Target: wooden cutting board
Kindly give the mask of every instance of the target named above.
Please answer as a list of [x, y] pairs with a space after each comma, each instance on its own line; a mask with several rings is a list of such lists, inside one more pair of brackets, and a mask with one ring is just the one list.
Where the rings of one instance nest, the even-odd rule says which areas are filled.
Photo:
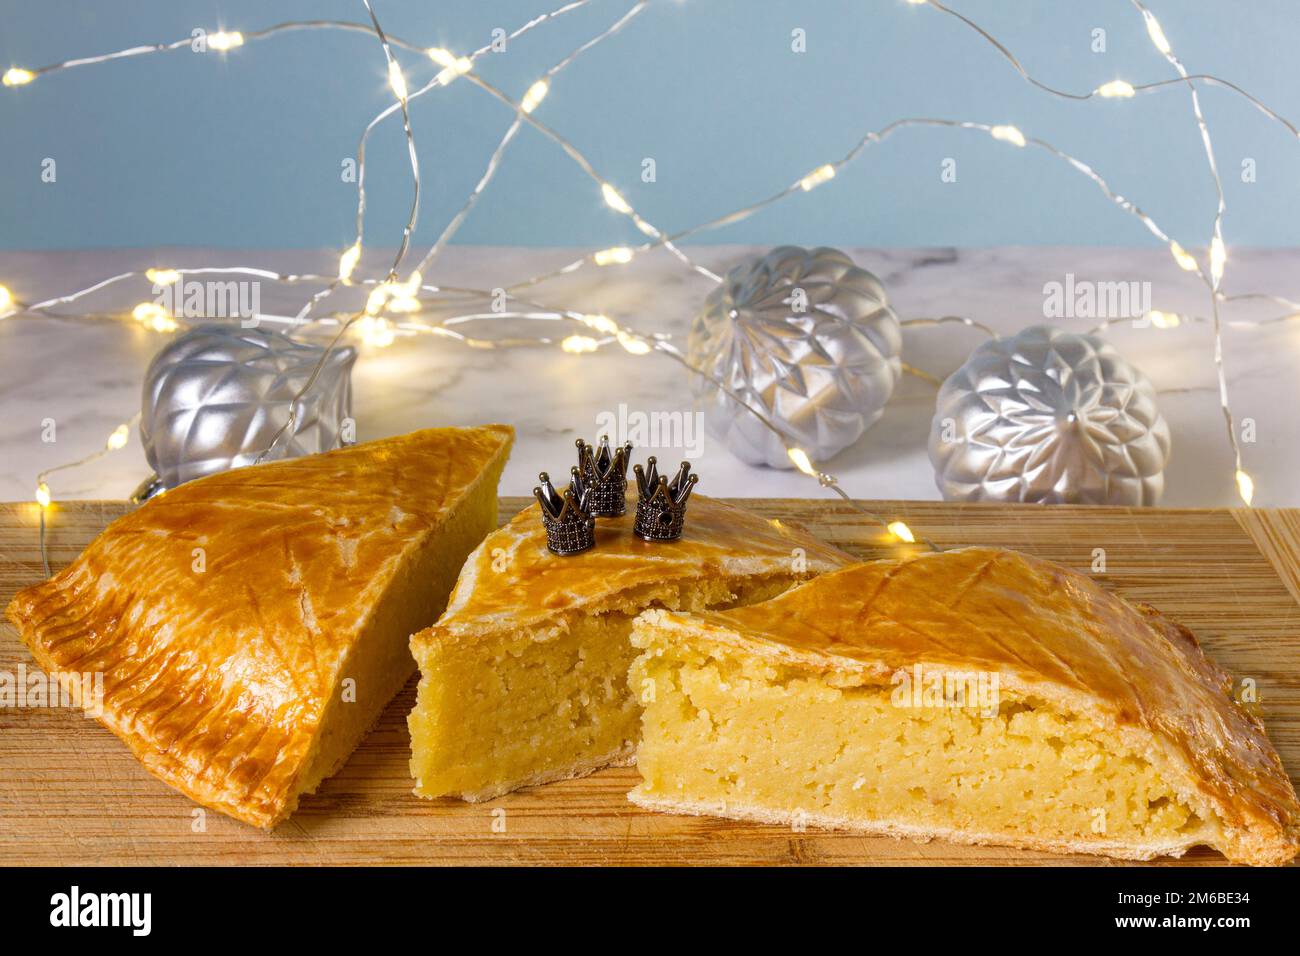
[[[0, 708], [0, 848], [10, 864], [783, 864], [1099, 863], [1092, 857], [1066, 858], [1015, 850], [908, 841], [656, 814], [633, 808], [624, 797], [637, 779], [636, 768], [610, 769], [582, 779], [526, 790], [482, 805], [412, 797], [405, 718], [413, 703], [413, 680], [341, 771], [277, 830], [266, 834], [209, 811], [202, 831], [196, 832], [195, 805], [148, 775], [114, 736], [75, 710]], [[1128, 598], [1149, 602], [1193, 628], [1212, 656], [1237, 677], [1254, 677], [1269, 734], [1293, 777], [1300, 772], [1300, 511], [1090, 508], [881, 502], [870, 507], [903, 520], [942, 547], [980, 543], [1014, 547], [1088, 572], [1097, 549], [1104, 549], [1106, 570], [1097, 577]], [[739, 503], [768, 516], [797, 521], [828, 541], [864, 557], [884, 556], [897, 547], [863, 516], [834, 500], [747, 500]], [[0, 604], [41, 575], [35, 504], [0, 504]], [[49, 515], [48, 552], [55, 571], [71, 561], [106, 524], [129, 507], [120, 501], [57, 504]], [[13, 673], [33, 661], [8, 624], [0, 625], [0, 669]], [[1213, 851], [1195, 850], [1181, 865], [1222, 864]], [[502, 521], [515, 513], [528, 499], [502, 499]]]

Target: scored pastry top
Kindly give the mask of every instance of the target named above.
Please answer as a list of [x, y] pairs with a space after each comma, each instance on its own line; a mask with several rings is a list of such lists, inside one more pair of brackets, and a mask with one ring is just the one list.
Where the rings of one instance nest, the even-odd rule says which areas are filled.
[[315, 732], [353, 647], [409, 554], [442, 524], [449, 508], [478, 486], [487, 466], [504, 458], [513, 438], [513, 428], [496, 426], [431, 429], [311, 456], [245, 467], [185, 483], [111, 523], [72, 564], [50, 580], [18, 591], [6, 613], [45, 670], [104, 673], [103, 723], [126, 742], [150, 771], [192, 797], [253, 824], [268, 825], [282, 814], [309, 759]]
[[806, 567], [808, 575], [852, 564], [854, 557], [822, 542], [799, 527], [697, 494], [691, 497], [683, 538], [674, 541], [648, 542], [634, 535], [634, 507], [621, 516], [597, 519], [594, 547], [576, 556], [558, 557], [548, 552], [538, 505], [532, 504], [483, 541], [466, 562], [441, 621], [414, 637], [415, 644], [444, 637], [528, 625], [568, 610], [600, 609], [607, 599], [645, 585], [718, 576], [780, 574]]
[[1300, 810], [1294, 789], [1259, 720], [1234, 701], [1232, 678], [1205, 655], [1192, 633], [1148, 606], [1130, 603], [1102, 588], [1088, 576], [1048, 561], [1005, 549], [974, 547], [860, 564], [822, 576], [763, 603], [726, 611], [687, 615], [653, 611], [659, 626], [691, 632], [685, 639], [735, 645], [801, 668], [854, 673], [876, 682], [918, 664], [938, 670], [998, 672], [1003, 689], [1056, 703], [1101, 725], [1142, 730], [1172, 752], [1202, 795], [1210, 799], [1229, 828], [1236, 827], [1295, 855], [1300, 828]]

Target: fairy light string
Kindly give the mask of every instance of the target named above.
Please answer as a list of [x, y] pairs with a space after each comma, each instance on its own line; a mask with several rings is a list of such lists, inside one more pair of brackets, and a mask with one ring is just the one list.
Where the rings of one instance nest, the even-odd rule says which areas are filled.
[[1239, 495], [1248, 507], [1253, 501], [1254, 482], [1244, 468], [1234, 418], [1229, 401], [1227, 375], [1223, 359], [1223, 324], [1220, 313], [1220, 288], [1227, 257], [1222, 227], [1226, 206], [1225, 197], [1212, 140], [1200, 104], [1196, 81], [1201, 80], [1229, 89], [1242, 96], [1266, 116], [1282, 125], [1294, 136], [1300, 137], [1300, 129], [1236, 85], [1208, 75], [1192, 75], [1176, 55], [1158, 19], [1140, 0], [1129, 0], [1142, 17], [1149, 41], [1178, 74], [1178, 79], [1135, 85], [1120, 79], [1111, 81], [1086, 94], [1071, 93], [1042, 82], [1028, 72], [1008, 48], [975, 21], [935, 0], [909, 0], [916, 5], [927, 5], [963, 23], [995, 48], [1027, 82], [1047, 93], [1065, 99], [1086, 100], [1096, 96], [1107, 98], [1129, 98], [1137, 93], [1163, 88], [1170, 84], [1185, 84], [1188, 89], [1193, 116], [1199, 132], [1217, 199], [1208, 254], [1209, 274], [1208, 279], [1196, 259], [1174, 240], [1164, 237], [1177, 264], [1185, 270], [1195, 272], [1209, 287], [1213, 336], [1213, 356], [1220, 406], [1235, 467], [1235, 478]]
[[[599, 43], [615, 35], [648, 7], [648, 0], [641, 0], [629, 9], [603, 32], [591, 39], [546, 70], [529, 88], [517, 103], [511, 102], [514, 112], [514, 117], [490, 158], [486, 168], [460, 210], [452, 218], [416, 268], [419, 273], [426, 274], [442, 250], [449, 243], [493, 178], [506, 148], [524, 123], [530, 121], [531, 114], [546, 96], [555, 77], [581, 55]], [[613, 192], [613, 186], [602, 184], [603, 188]], [[619, 211], [634, 215], [628, 207]], [[535, 118], [532, 125], [541, 126]]]
[[[602, 255], [598, 251], [593, 258], [600, 264], [606, 264], [612, 262], [622, 263], [630, 260], [632, 253], [642, 251], [646, 248], [651, 248], [655, 244], [649, 244], [638, 250], [629, 250], [624, 247], [603, 251], [612, 254], [604, 256], [602, 261]], [[714, 226], [727, 224], [730, 222], [737, 221], [752, 211], [756, 211], [767, 203], [758, 204], [751, 209], [742, 210], [737, 214], [728, 217], [724, 217], [724, 220], [717, 221]], [[556, 11], [554, 11], [550, 14], [536, 18], [527, 25], [523, 29], [527, 29], [530, 25], [534, 24], [548, 17], [553, 17], [561, 13], [584, 4], [580, 3], [572, 3]], [[325, 21], [321, 24], [325, 26], [335, 27], [342, 26], [365, 30], [362, 25], [354, 24], [344, 24], [336, 22]], [[801, 187], [806, 190], [822, 181], [816, 178], [809, 182], [809, 177], [805, 177], [801, 182]], [[1015, 129], [1011, 127], [999, 127], [999, 136], [1010, 134], [1014, 138], [1015, 134], [1010, 132]], [[1266, 111], [1270, 114], [1284, 124], [1289, 129], [1295, 129], [1292, 125], [1283, 120], [1275, 114], [1270, 111]], [[566, 267], [560, 270], [550, 275], [567, 274], [574, 267]], [[286, 24], [268, 31], [262, 31], [262, 35], [269, 35], [274, 30], [283, 29], [291, 25]], [[598, 175], [588, 167], [584, 168], [599, 181], [603, 182]], [[692, 233], [700, 230], [699, 229], [691, 230], [678, 234], [680, 236], [694, 234]], [[402, 45], [411, 48], [417, 48], [412, 44], [408, 41], [402, 41]], [[505, 102], [509, 103], [510, 101], [497, 91], [494, 93]], [[576, 151], [567, 150], [576, 160], [579, 155], [575, 155]], [[1163, 236], [1162, 232], [1157, 234], [1164, 240], [1168, 242], [1168, 237]], [[546, 277], [544, 277], [537, 277], [533, 280], [525, 280], [525, 282], [535, 281]], [[482, 80], [477, 81], [482, 85], [487, 86]], [[476, 51], [475, 56], [480, 55], [482, 51]], [[381, 115], [391, 115], [391, 107], [389, 112]], [[543, 132], [549, 132], [552, 136], [554, 131], [545, 131]], [[1223, 85], [1230, 85], [1225, 80]], [[921, 0], [921, 2], [929, 2], [929, 0]], [[780, 194], [772, 199], [780, 198]], [[523, 32], [522, 29], [516, 32], [516, 33]], [[351, 261], [355, 265], [355, 258]], [[490, 48], [484, 47], [483, 51]], [[947, 8], [943, 8], [947, 13]], [[356, 248], [359, 250], [359, 244]], [[578, 263], [574, 266], [582, 264]], [[253, 33], [248, 36], [253, 36]]]
[[[608, 206], [631, 218], [638, 229], [647, 235], [660, 238], [662, 233], [633, 210], [610, 183], [598, 173], [587, 158], [567, 139], [531, 115], [547, 94], [554, 77], [583, 53], [619, 31], [648, 6], [648, 0], [641, 0], [602, 33], [585, 42], [548, 70], [526, 90], [518, 102], [472, 71], [473, 63], [492, 48], [486, 45], [466, 57], [460, 57], [440, 48], [428, 50], [430, 57], [446, 68], [433, 80], [410, 95], [412, 101], [461, 76], [514, 111], [515, 117], [489, 161], [488, 168], [458, 214], [449, 224], [413, 274], [417, 275], [426, 271], [457, 230], [493, 176], [504, 151], [524, 121], [558, 145], [575, 164], [599, 185]], [[390, 107], [375, 116], [364, 130], [358, 148], [358, 186], [357, 237], [353, 245], [345, 252], [340, 264], [340, 280], [345, 283], [360, 256], [365, 212], [365, 149], [370, 133], [394, 112]], [[545, 21], [586, 5], [589, 0], [577, 0], [547, 14], [536, 17], [506, 37], [507, 42]], [[721, 278], [694, 262], [668, 239], [663, 244], [678, 260], [703, 276], [717, 281]], [[317, 303], [334, 292], [339, 283], [332, 283], [313, 297], [298, 315], [305, 317]], [[611, 259], [621, 259], [616, 251]]]
[[[368, 0], [362, 0], [371, 24], [321, 20], [284, 22], [258, 31], [218, 31], [206, 35], [207, 48], [224, 54], [249, 42], [295, 30], [346, 30], [379, 38], [396, 102], [378, 115], [364, 131], [358, 153], [358, 232], [356, 241], [341, 257], [337, 277], [281, 273], [251, 267], [202, 267], [156, 271], [180, 275], [212, 273], [243, 274], [279, 282], [324, 282], [298, 316], [282, 320], [296, 329], [314, 306], [343, 285], [361, 283], [385, 290], [374, 308], [324, 319], [338, 326], [331, 348], [362, 318], [380, 318], [385, 306], [399, 302], [419, 306], [422, 291], [441, 296], [454, 291], [422, 282], [422, 274], [445, 246], [494, 175], [504, 150], [522, 123], [528, 123], [559, 146], [599, 186], [607, 206], [628, 217], [649, 241], [636, 246], [616, 246], [598, 250], [561, 268], [519, 281], [506, 289], [508, 299], [520, 301], [518, 291], [587, 266], [621, 265], [648, 251], [662, 247], [697, 274], [719, 282], [719, 276], [693, 262], [675, 244], [701, 232], [736, 223], [778, 201], [823, 185], [867, 145], [881, 142], [898, 129], [913, 126], [935, 126], [980, 131], [1012, 146], [1044, 148], [1093, 181], [1110, 201], [1136, 217], [1158, 239], [1167, 244], [1176, 263], [1205, 282], [1210, 292], [1220, 399], [1236, 461], [1238, 488], [1248, 505], [1254, 487], [1241, 465], [1222, 361], [1222, 328], [1273, 324], [1300, 317], [1300, 305], [1265, 292], [1226, 296], [1221, 289], [1227, 257], [1221, 226], [1225, 205], [1211, 140], [1196, 93], [1197, 83], [1224, 88], [1245, 99], [1266, 117], [1300, 138], [1298, 127], [1235, 84], [1214, 75], [1189, 73], [1175, 55], [1158, 21], [1139, 0], [1130, 0], [1143, 18], [1152, 43], [1180, 75], [1175, 79], [1135, 84], [1117, 78], [1087, 93], [1072, 93], [1036, 80], [1004, 45], [972, 20], [935, 0], [911, 0], [957, 19], [989, 42], [1030, 84], [1052, 95], [1074, 100], [1126, 98], [1179, 85], [1187, 85], [1218, 198], [1206, 269], [1137, 206], [1111, 190], [1091, 166], [1013, 126], [929, 118], [902, 119], [865, 136], [841, 161], [820, 165], [779, 192], [717, 219], [669, 234], [645, 221], [610, 181], [601, 176], [570, 142], [531, 115], [550, 93], [552, 76], [581, 52], [618, 29], [645, 8], [646, 0], [633, 5], [613, 27], [584, 45], [532, 83], [516, 101], [477, 75], [471, 66], [491, 45], [462, 58], [385, 35]], [[472, 194], [405, 284], [395, 283], [417, 220], [420, 188], [418, 160], [408, 114], [411, 100], [462, 77], [515, 111], [511, 125]], [[403, 115], [415, 196], [397, 255], [386, 279], [353, 279], [361, 258], [365, 205], [362, 155], [366, 137], [376, 124], [400, 111]], [[606, 316], [590, 316], [576, 310], [526, 310], [461, 313], [437, 323], [394, 321], [393, 328], [411, 334], [427, 333], [457, 339], [475, 348], [553, 344], [554, 338], [483, 340], [465, 336], [451, 328], [456, 323], [487, 318], [580, 322], [600, 337], [574, 332], [559, 341], [565, 351], [580, 355], [616, 342], [634, 356], [660, 351], [687, 365], [685, 358], [658, 336], [648, 337], [632, 332]], [[24, 86], [46, 74], [131, 57], [180, 49], [194, 43], [192, 38], [65, 61], [34, 69], [11, 67], [3, 76], [4, 86]], [[35, 313], [67, 319], [54, 310], [143, 273], [132, 271], [110, 277], [80, 290], [28, 305], [0, 285], [0, 318]], [[1252, 298], [1274, 301], [1290, 309], [1289, 313], [1261, 321], [1221, 321], [1219, 303]], [[430, 83], [410, 92], [392, 47], [423, 53], [443, 68]], [[800, 449], [791, 447], [791, 459], [798, 469], [850, 501], [833, 476], [817, 470]], [[43, 512], [50, 499], [47, 474], [88, 463], [121, 446], [107, 445], [86, 458], [42, 473], [37, 482]], [[510, 39], [590, 2], [577, 0], [532, 19], [509, 35]], [[146, 311], [135, 318], [162, 332], [176, 327], [173, 319]], [[962, 317], [947, 316], [934, 320], [907, 320], [906, 326], [959, 322], [992, 334], [991, 330]], [[1178, 314], [1153, 312], [1148, 317], [1156, 328], [1171, 328], [1181, 323]], [[785, 439], [776, 424], [764, 419], [764, 424]], [[400, 296], [389, 295], [394, 285], [405, 285]], [[740, 403], [763, 420], [762, 412]]]
[[[418, 156], [410, 120], [407, 85], [399, 63], [393, 56], [392, 49], [369, 0], [362, 0], [385, 58], [390, 86], [400, 105], [413, 185], [412, 204], [399, 247], [388, 273], [388, 283], [394, 279], [405, 255], [418, 220], [420, 197], [420, 178]], [[331, 357], [351, 326], [369, 311], [369, 303], [366, 311], [356, 313], [342, 324], [301, 388], [291, 400], [285, 420], [272, 438], [266, 449], [254, 459], [254, 464], [263, 462], [296, 423], [302, 397], [315, 385], [327, 361]], [[360, 253], [360, 237], [355, 246], [357, 259]], [[340, 280], [347, 279], [340, 268]]]
[[[520, 100], [516, 101], [472, 70], [473, 63], [491, 47], [483, 47], [467, 57], [458, 58], [444, 50], [429, 51], [439, 63], [464, 63], [456, 68], [456, 73], [513, 111], [514, 119], [490, 160], [488, 171], [467, 199], [462, 211], [449, 225], [415, 272], [426, 272], [434, 259], [449, 240], [494, 174], [501, 153], [517, 131], [519, 122], [525, 122], [554, 143], [598, 186], [607, 205], [630, 218], [642, 233], [662, 241], [662, 245], [682, 263], [704, 277], [720, 282], [720, 277], [694, 262], [658, 229], [635, 212], [612, 184], [599, 173], [583, 153], [570, 141], [532, 115], [549, 91], [554, 76], [593, 46], [618, 32], [648, 5], [640, 1], [602, 33], [584, 43], [551, 68], [531, 85]], [[365, 209], [364, 187], [365, 145], [370, 133], [394, 111], [391, 107], [372, 118], [363, 133], [358, 150], [358, 186], [357, 241], [345, 254], [353, 266], [360, 251]], [[593, 254], [597, 265], [623, 264], [631, 260], [633, 253], [626, 247], [617, 247]], [[410, 99], [416, 99], [449, 82], [440, 74], [434, 80], [412, 93]], [[320, 300], [335, 291], [332, 286], [319, 292], [300, 314], [304, 316]], [[553, 11], [552, 17], [586, 4], [584, 0]], [[512, 38], [540, 20], [536, 19], [506, 38]], [[511, 289], [535, 283], [526, 280]], [[542, 282], [549, 276], [535, 277]]]
[[1175, 54], [1159, 22], [1140, 0], [1131, 0], [1132, 5], [1143, 17], [1150, 41], [1174, 68], [1188, 87], [1192, 110], [1201, 138], [1209, 171], [1213, 181], [1217, 199], [1209, 251], [1209, 290], [1213, 329], [1213, 354], [1218, 386], [1220, 407], [1235, 465], [1235, 478], [1239, 495], [1247, 506], [1252, 505], [1255, 483], [1244, 467], [1234, 417], [1229, 403], [1227, 375], [1223, 359], [1223, 327], [1220, 312], [1219, 293], [1227, 256], [1222, 230], [1222, 223], [1226, 208], [1224, 191], [1209, 130], [1200, 106], [1199, 95], [1184, 66]]
[[82, 467], [126, 446], [129, 440], [131, 429], [138, 425], [142, 414], [138, 411], [125, 422], [117, 426], [107, 437], [102, 447], [75, 461], [54, 466], [39, 473], [37, 477], [35, 497], [38, 507], [39, 533], [39, 548], [44, 572], [47, 578], [51, 575], [46, 544], [46, 513], [50, 509], [53, 500], [47, 478], [57, 472]]
[[[387, 320], [379, 314], [388, 303], [393, 283], [407, 250], [418, 212], [420, 180], [416, 149], [409, 122], [407, 86], [369, 1], [363, 0], [384, 50], [392, 85], [401, 105], [415, 188], [415, 200], [402, 242], [385, 283], [372, 291], [363, 312], [356, 313], [342, 324], [303, 385], [289, 403], [289, 415], [255, 462], [264, 461], [292, 430], [301, 400], [314, 385], [326, 364], [352, 325], [358, 321], [371, 323], [370, 335], [375, 335], [375, 326], [379, 327], [379, 344], [392, 343], [385, 327]], [[491, 179], [507, 146], [528, 114], [521, 103], [516, 105], [515, 119], [491, 157], [487, 169], [462, 209], [451, 221], [430, 251], [413, 272], [404, 291], [406, 298], [421, 285], [423, 273], [459, 226]], [[550, 69], [540, 82], [549, 83], [549, 79], [583, 53], [620, 30], [646, 7], [646, 1], [636, 4], [605, 31], [583, 44]], [[473, 60], [457, 58], [439, 49], [429, 55], [445, 68], [425, 90], [448, 83], [457, 76], [469, 74]], [[361, 251], [364, 209], [364, 178], [359, 173], [358, 234], [356, 241], [341, 260], [339, 278], [343, 283], [349, 279]], [[338, 285], [333, 283], [314, 297], [298, 315], [304, 316], [309, 309]], [[371, 121], [363, 135], [359, 155], [364, 156], [365, 137], [384, 117], [386, 111]], [[537, 83], [530, 87], [536, 97]]]
[[[1226, 89], [1240, 97], [1268, 118], [1286, 128], [1291, 135], [1300, 138], [1299, 128], [1238, 85], [1213, 74], [1185, 74], [1177, 78], [1133, 84], [1121, 79], [1109, 81], [1090, 91], [1081, 93], [1064, 90], [1039, 80], [1028, 71], [1010, 49], [979, 24], [957, 11], [936, 0], [908, 0], [915, 5], [925, 5], [958, 20], [994, 47], [1027, 82], [1041, 91], [1065, 99], [1085, 101], [1095, 98], [1130, 98], [1138, 94], [1160, 91], [1174, 85], [1199, 83]], [[1143, 14], [1148, 23], [1154, 21], [1153, 15], [1149, 19]]]

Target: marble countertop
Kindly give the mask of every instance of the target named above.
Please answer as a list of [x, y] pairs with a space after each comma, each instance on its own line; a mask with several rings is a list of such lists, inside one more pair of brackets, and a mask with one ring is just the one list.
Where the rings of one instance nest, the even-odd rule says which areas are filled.
[[[502, 421], [515, 425], [519, 437], [501, 486], [502, 494], [528, 494], [539, 470], [567, 470], [575, 437], [593, 438], [602, 415], [692, 411], [686, 372], [666, 357], [632, 357], [616, 347], [583, 356], [534, 349], [475, 350], [445, 339], [417, 336], [363, 352], [353, 374], [353, 410], [361, 440], [437, 425]], [[142, 372], [166, 338], [130, 322], [11, 317], [0, 324], [0, 500], [30, 500], [38, 471], [79, 458], [101, 447], [109, 432], [139, 409]], [[1163, 248], [847, 249], [858, 264], [880, 275], [901, 318], [961, 314], [1007, 334], [1044, 321], [1047, 282], [1149, 282], [1152, 309], [1206, 316], [1205, 288], [1175, 265]], [[1107, 337], [1156, 384], [1174, 442], [1162, 505], [1177, 506], [1236, 505], [1232, 464], [1218, 404], [1210, 325], [1202, 319], [1165, 331], [1120, 323]], [[1254, 441], [1243, 445], [1246, 465], [1256, 481], [1256, 506], [1300, 506], [1300, 427], [1294, 416], [1300, 405], [1300, 322], [1227, 330], [1224, 355], [1235, 414], [1255, 421]], [[620, 267], [584, 269], [531, 290], [536, 301], [612, 316], [643, 332], [664, 331], [683, 343], [690, 321], [711, 284], [661, 252]], [[150, 266], [255, 265], [286, 271], [334, 272], [338, 251], [239, 251], [195, 248], [69, 252], [0, 252], [0, 281], [26, 302], [70, 291], [122, 271]], [[905, 375], [880, 421], [851, 447], [824, 465], [855, 498], [939, 498], [925, 447], [936, 387]], [[452, 247], [428, 281], [490, 290], [563, 264], [582, 253], [561, 249]], [[824, 496], [826, 492], [800, 474], [746, 466], [708, 436], [687, 433], [703, 492], [716, 496]], [[127, 447], [81, 468], [58, 472], [49, 481], [56, 498], [125, 498], [149, 471], [135, 434]], [[1229, 293], [1268, 292], [1300, 299], [1300, 249], [1234, 251], [1225, 284]], [[984, 338], [977, 331], [950, 326], [905, 331], [904, 361], [944, 377]], [[78, 305], [108, 312], [152, 297], [142, 279], [106, 291]], [[292, 315], [310, 290], [262, 283], [262, 311]], [[718, 273], [761, 249], [710, 245], [690, 252]], [[1277, 305], [1232, 304], [1227, 319], [1258, 319], [1280, 313]], [[1083, 331], [1097, 324], [1095, 317], [1050, 319], [1069, 330]], [[42, 441], [42, 421], [57, 422], [56, 442]], [[382, 272], [383, 254], [375, 251], [362, 265]], [[662, 449], [675, 463], [683, 449]]]

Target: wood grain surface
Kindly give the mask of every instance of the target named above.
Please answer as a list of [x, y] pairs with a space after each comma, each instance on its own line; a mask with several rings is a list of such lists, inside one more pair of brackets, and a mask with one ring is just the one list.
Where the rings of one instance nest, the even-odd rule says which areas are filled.
[[[762, 864], [1112, 864], [1102, 859], [908, 841], [656, 814], [633, 808], [624, 797], [637, 779], [635, 768], [612, 769], [475, 805], [412, 797], [405, 718], [413, 703], [414, 681], [394, 701], [342, 771], [304, 801], [296, 816], [273, 832], [264, 833], [208, 811], [200, 829], [195, 805], [148, 775], [114, 736], [76, 711], [47, 708], [0, 709], [0, 847], [8, 864]], [[875, 501], [868, 506], [903, 520], [942, 547], [977, 543], [1013, 547], [1089, 572], [1104, 550], [1103, 582], [1127, 597], [1151, 603], [1194, 629], [1211, 655], [1237, 677], [1255, 678], [1268, 731], [1293, 779], [1300, 770], [1300, 529], [1299, 512], [966, 505]], [[895, 548], [872, 523], [851, 508], [835, 501], [750, 499], [738, 502], [765, 515], [801, 523], [823, 538], [863, 557], [885, 556]], [[35, 504], [0, 504], [0, 604], [42, 575]], [[48, 553], [55, 571], [71, 561], [106, 524], [129, 507], [123, 502], [58, 503], [49, 514]], [[8, 623], [0, 626], [0, 671], [36, 666]], [[1222, 864], [1219, 854], [1197, 849], [1178, 864]], [[502, 521], [528, 502], [525, 498], [502, 499]]]

